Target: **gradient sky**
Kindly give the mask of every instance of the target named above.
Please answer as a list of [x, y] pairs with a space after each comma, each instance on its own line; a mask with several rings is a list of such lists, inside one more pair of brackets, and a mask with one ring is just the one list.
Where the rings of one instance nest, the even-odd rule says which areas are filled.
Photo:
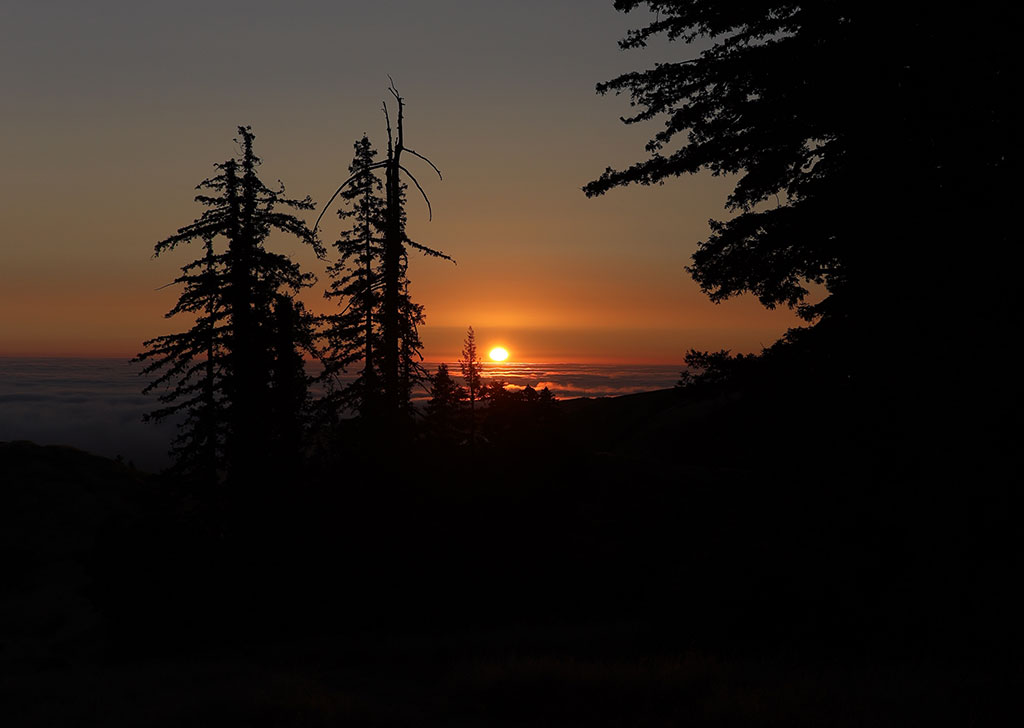
[[[252, 124], [265, 181], [283, 180], [291, 197], [310, 195], [321, 206], [345, 176], [355, 139], [366, 131], [380, 148], [384, 146], [382, 108], [389, 72], [407, 101], [406, 142], [441, 167], [445, 181], [419, 174], [433, 201], [434, 220], [428, 224], [422, 201], [409, 197], [410, 236], [457, 258], [458, 266], [434, 259], [413, 259], [410, 270], [414, 298], [426, 306], [427, 324], [422, 331], [427, 360], [455, 360], [467, 325], [474, 325], [481, 346], [503, 343], [515, 360], [680, 363], [687, 348], [756, 351], [798, 322], [790, 311], [765, 311], [751, 297], [711, 305], [683, 269], [712, 217], [720, 217], [731, 180], [702, 175], [655, 187], [629, 188], [588, 201], [579, 188], [606, 168], [638, 160], [656, 125], [626, 128], [617, 118], [629, 110], [625, 99], [595, 95], [596, 82], [689, 52], [677, 44], [621, 52], [615, 42], [647, 16], [614, 12], [610, 0], [385, 0], [342, 2], [136, 2], [10, 2], [0, 8], [0, 355], [120, 355], [138, 352], [142, 340], [188, 326], [162, 318], [178, 295], [174, 288], [160, 290], [197, 251], [181, 250], [154, 261], [153, 244], [200, 215], [193, 187], [212, 172], [212, 164], [234, 155], [235, 126]], [[324, 281], [324, 265], [286, 240], [270, 247], [294, 254]], [[324, 242], [334, 241], [340, 226], [332, 213], [322, 223]], [[320, 285], [307, 302], [323, 310]]]

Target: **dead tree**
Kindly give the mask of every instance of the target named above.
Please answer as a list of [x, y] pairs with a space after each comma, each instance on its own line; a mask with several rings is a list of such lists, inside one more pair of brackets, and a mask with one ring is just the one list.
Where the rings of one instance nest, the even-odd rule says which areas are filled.
[[[383, 233], [382, 287], [380, 319], [382, 323], [380, 362], [384, 413], [386, 418], [397, 419], [408, 410], [408, 401], [411, 384], [407, 379], [420, 368], [403, 363], [403, 357], [416, 356], [421, 345], [417, 337], [409, 338], [418, 321], [406, 321], [402, 318], [419, 307], [410, 307], [407, 295], [407, 262], [409, 249], [454, 262], [450, 256], [411, 240], [406, 233], [405, 190], [403, 175], [418, 189], [427, 204], [428, 219], [432, 219], [432, 208], [428, 197], [418, 180], [401, 162], [405, 153], [425, 161], [442, 180], [441, 171], [425, 156], [406, 146], [404, 131], [404, 101], [391, 80], [388, 90], [397, 105], [396, 123], [393, 127], [387, 101], [383, 104], [388, 140], [387, 155], [384, 160], [369, 166], [369, 170], [383, 170], [385, 179], [385, 203]], [[328, 202], [314, 226], [315, 231], [326, 209], [340, 193], [359, 176], [357, 172], [343, 182]]]

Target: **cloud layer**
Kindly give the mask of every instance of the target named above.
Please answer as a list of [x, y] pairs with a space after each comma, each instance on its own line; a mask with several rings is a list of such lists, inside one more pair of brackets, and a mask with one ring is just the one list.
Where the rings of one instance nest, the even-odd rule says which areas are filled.
[[[157, 405], [156, 398], [140, 393], [146, 381], [138, 376], [138, 367], [123, 359], [55, 358], [0, 358], [0, 441], [31, 440], [40, 444], [69, 445], [109, 457], [121, 456], [145, 470], [156, 471], [168, 464], [166, 452], [175, 428], [174, 423], [144, 424], [141, 417]], [[485, 363], [485, 379], [498, 379], [517, 387], [549, 388], [558, 399], [611, 396], [671, 387], [678, 377], [678, 367], [561, 364]], [[425, 400], [426, 392], [418, 392], [416, 399]], [[436, 371], [436, 364], [427, 364], [427, 371]], [[451, 366], [452, 373], [458, 375], [458, 364]]]

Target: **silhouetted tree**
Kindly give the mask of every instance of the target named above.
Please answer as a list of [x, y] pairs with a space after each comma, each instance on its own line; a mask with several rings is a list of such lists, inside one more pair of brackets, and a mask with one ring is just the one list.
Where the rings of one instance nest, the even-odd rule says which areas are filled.
[[[253, 135], [249, 127], [238, 127], [243, 156], [215, 166], [219, 173], [197, 186], [205, 192], [195, 199], [208, 208], [196, 221], [156, 245], [156, 256], [183, 244], [202, 239], [207, 249], [203, 261], [191, 265], [204, 268], [202, 305], [213, 312], [213, 325], [199, 321], [208, 333], [203, 341], [203, 372], [213, 372], [218, 379], [205, 385], [208, 403], [215, 403], [216, 420], [224, 435], [223, 465], [237, 484], [261, 480], [273, 463], [287, 462], [298, 441], [302, 402], [305, 398], [305, 375], [298, 349], [311, 343], [310, 321], [292, 297], [302, 288], [311, 285], [313, 278], [287, 256], [268, 251], [263, 245], [273, 229], [296, 236], [322, 257], [324, 252], [307, 225], [292, 214], [277, 211], [278, 206], [308, 211], [314, 207], [310, 199], [296, 200], [283, 197], [283, 187], [272, 191], [258, 177], [259, 158], [253, 152]], [[190, 413], [195, 408], [180, 397], [190, 390], [179, 373], [192, 371], [196, 348], [176, 345], [165, 337], [147, 342], [148, 349], [138, 359], [161, 357], [146, 369], [171, 367], [161, 382], [168, 384], [178, 378], [176, 404]], [[186, 279], [178, 279], [187, 285], [179, 304], [170, 314], [192, 310], [195, 284]], [[227, 251], [214, 256], [212, 242], [217, 236], [227, 239]], [[209, 345], [209, 336], [216, 334], [216, 346]], [[177, 341], [198, 339], [190, 333]]]
[[388, 107], [384, 104], [388, 138], [387, 157], [384, 165], [386, 201], [384, 219], [383, 304], [383, 373], [385, 400], [389, 411], [393, 413], [408, 411], [413, 374], [419, 371], [417, 357], [422, 346], [415, 328], [423, 319], [423, 309], [409, 300], [407, 270], [409, 248], [429, 256], [452, 260], [448, 255], [410, 240], [406, 232], [405, 187], [401, 180], [401, 173], [405, 174], [419, 190], [427, 204], [429, 217], [433, 218], [430, 203], [421, 185], [402, 163], [402, 155], [406, 152], [427, 162], [441, 179], [441, 173], [430, 160], [405, 145], [404, 122], [404, 101], [392, 82], [388, 89], [397, 104], [396, 126], [392, 128]]
[[475, 407], [476, 403], [481, 397], [483, 388], [482, 375], [482, 361], [477, 351], [474, 331], [471, 325], [467, 331], [462, 352], [462, 356], [459, 360], [460, 369], [465, 382], [466, 396], [470, 406], [470, 418], [471, 442], [475, 444], [476, 436], [476, 420]]
[[[383, 185], [374, 172], [376, 152], [365, 134], [355, 145], [355, 154], [349, 167], [350, 183], [339, 193], [344, 205], [338, 212], [339, 219], [351, 221], [351, 225], [334, 244], [341, 258], [327, 269], [333, 280], [325, 295], [345, 308], [339, 313], [326, 316], [324, 366], [322, 377], [330, 387], [325, 403], [333, 418], [343, 409], [356, 410], [365, 420], [380, 406], [382, 389], [378, 358], [382, 350], [380, 312], [381, 267], [383, 255]], [[334, 385], [337, 374], [360, 362], [361, 368], [356, 379], [343, 386]]]
[[534, 447], [551, 439], [555, 401], [546, 387], [540, 394], [530, 384], [518, 390], [499, 379], [488, 381], [483, 385], [481, 398], [487, 402], [486, 414], [483, 420], [483, 428], [490, 443], [496, 447], [513, 448]]
[[519, 393], [515, 391], [506, 389], [508, 383], [502, 380], [498, 379], [486, 383], [481, 387], [480, 394], [480, 399], [485, 400], [489, 403], [491, 407], [496, 407], [508, 402], [519, 399]]
[[286, 472], [294, 472], [301, 460], [309, 399], [308, 387], [309, 377], [305, 370], [303, 352], [312, 352], [314, 321], [301, 304], [289, 295], [279, 293], [275, 295], [273, 314], [273, 351], [267, 421], [273, 437], [272, 452], [277, 460], [276, 467]]
[[424, 307], [412, 301], [409, 291], [409, 283], [406, 275], [407, 261], [403, 260], [401, 274], [403, 281], [402, 291], [399, 301], [399, 394], [399, 412], [407, 418], [411, 417], [413, 412], [412, 393], [416, 386], [425, 386], [431, 377], [422, 365], [423, 358], [422, 353], [423, 344], [419, 334], [419, 327], [425, 320]]
[[428, 427], [432, 434], [441, 439], [448, 439], [454, 432], [457, 426], [462, 405], [466, 398], [466, 391], [450, 376], [448, 365], [443, 363], [438, 366], [436, 373], [431, 378], [430, 398], [427, 404], [426, 413]]
[[144, 388], [143, 393], [162, 390], [158, 397], [165, 406], [145, 415], [144, 421], [158, 422], [170, 417], [181, 416], [177, 434], [171, 446], [172, 470], [199, 485], [210, 485], [216, 482], [218, 468], [223, 460], [226, 426], [225, 413], [226, 325], [227, 311], [223, 293], [223, 256], [214, 253], [213, 237], [204, 237], [204, 257], [183, 266], [181, 275], [173, 282], [184, 286], [178, 302], [167, 314], [167, 319], [183, 312], [195, 317], [195, 325], [187, 332], [156, 337], [144, 342], [146, 349], [132, 361], [147, 363], [140, 374], [154, 377]]
[[729, 350], [722, 350], [715, 352], [699, 351], [691, 348], [683, 358], [688, 368], [682, 372], [676, 386], [683, 389], [695, 387], [699, 385], [719, 385], [733, 378], [744, 362], [752, 361], [755, 356], [739, 354], [734, 357]]
[[[711, 223], [711, 236], [699, 244], [688, 271], [715, 302], [750, 291], [767, 307], [790, 305], [807, 321], [843, 330], [830, 338], [864, 352], [864, 360], [836, 357], [844, 376], [867, 373], [880, 336], [904, 356], [931, 357], [952, 312], [944, 299], [967, 286], [986, 298], [986, 319], [1009, 329], [1008, 275], [973, 256], [937, 253], [937, 241], [985, 240], [986, 250], [996, 250], [1011, 242], [1007, 217], [1015, 128], [1009, 95], [1011, 11], [1005, 3], [979, 2], [966, 14], [937, 12], [922, 3], [875, 4], [858, 2], [718, 2], [714, 0], [615, 0], [615, 8], [627, 12], [645, 6], [655, 14], [619, 43], [625, 49], [642, 47], [655, 36], [707, 44], [692, 58], [622, 75], [597, 87], [599, 93], [628, 93], [637, 111], [626, 124], [662, 119], [665, 126], [646, 145], [651, 157], [622, 170], [610, 169], [583, 189], [591, 197], [621, 185], [657, 183], [701, 170], [738, 175], [727, 205], [736, 216]], [[810, 284], [823, 285], [825, 299], [813, 303]]]
[[424, 381], [428, 376], [420, 364], [422, 344], [418, 335], [418, 326], [423, 320], [423, 307], [411, 301], [407, 274], [408, 250], [412, 249], [429, 256], [452, 260], [448, 255], [410, 240], [406, 231], [405, 192], [407, 187], [402, 180], [403, 173], [416, 186], [426, 202], [430, 219], [432, 212], [429, 199], [419, 182], [403, 164], [402, 157], [406, 152], [428, 163], [441, 179], [441, 173], [430, 160], [405, 145], [404, 122], [404, 101], [392, 82], [388, 89], [397, 104], [396, 126], [392, 126], [387, 102], [383, 104], [388, 140], [386, 159], [365, 167], [348, 178], [331, 197], [324, 209], [350, 185], [370, 171], [383, 169], [385, 198], [382, 231], [382, 259], [379, 276], [379, 297], [381, 332], [377, 361], [379, 365], [382, 407], [385, 416], [394, 421], [411, 412], [410, 394], [415, 383]]

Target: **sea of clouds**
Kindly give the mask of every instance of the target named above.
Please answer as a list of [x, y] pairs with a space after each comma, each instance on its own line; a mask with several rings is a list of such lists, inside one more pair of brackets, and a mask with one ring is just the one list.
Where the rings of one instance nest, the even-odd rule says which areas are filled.
[[[166, 452], [175, 430], [174, 422], [142, 423], [143, 415], [157, 406], [156, 394], [142, 395], [146, 380], [139, 376], [139, 367], [124, 359], [64, 358], [0, 358], [0, 441], [27, 440], [46, 445], [68, 445], [109, 457], [121, 457], [143, 470], [156, 471], [168, 464]], [[486, 379], [499, 379], [516, 388], [529, 385], [539, 389], [547, 386], [557, 398], [614, 396], [671, 387], [679, 377], [679, 367], [668, 366], [501, 363], [485, 363], [483, 372]], [[437, 365], [425, 363], [425, 369], [433, 374]], [[421, 391], [415, 398], [423, 402], [427, 395]], [[457, 364], [450, 369], [457, 377]]]
[[46, 445], [68, 445], [109, 457], [121, 456], [143, 470], [157, 470], [167, 464], [166, 450], [175, 430], [174, 423], [144, 424], [141, 418], [157, 404], [155, 397], [141, 394], [146, 382], [138, 375], [139, 368], [125, 359], [53, 358], [0, 358], [0, 441], [27, 440]]

